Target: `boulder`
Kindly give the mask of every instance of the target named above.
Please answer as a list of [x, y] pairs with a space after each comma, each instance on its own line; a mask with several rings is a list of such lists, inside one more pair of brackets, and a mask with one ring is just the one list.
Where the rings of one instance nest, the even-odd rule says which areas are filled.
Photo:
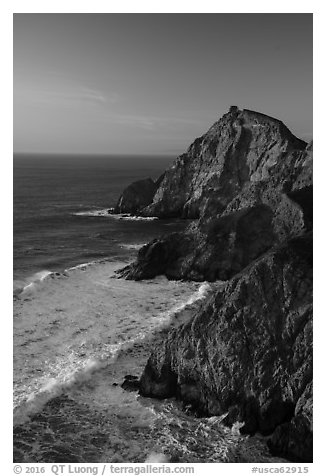
[[121, 383], [121, 387], [125, 390], [132, 392], [133, 391], [138, 391], [140, 386], [140, 384], [139, 380], [137, 376], [130, 375], [126, 375], [122, 384]]

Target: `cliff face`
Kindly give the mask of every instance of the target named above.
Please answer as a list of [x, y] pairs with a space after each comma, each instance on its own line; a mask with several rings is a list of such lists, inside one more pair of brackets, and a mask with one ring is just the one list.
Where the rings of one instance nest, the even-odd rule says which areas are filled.
[[294, 137], [282, 122], [259, 113], [247, 110], [241, 111], [233, 107], [201, 137], [197, 138], [189, 148], [186, 153], [181, 155], [167, 171], [164, 178], [153, 199], [153, 203], [140, 212], [145, 215], [163, 217], [181, 216], [187, 218], [198, 218], [202, 213], [207, 201], [214, 195], [215, 209], [216, 213], [221, 213], [229, 202], [237, 195], [248, 182], [256, 182], [270, 178], [274, 173], [274, 168], [294, 150], [300, 151], [305, 149], [306, 143]]
[[169, 332], [166, 339], [152, 354], [142, 375], [140, 391], [144, 395], [162, 398], [174, 396], [191, 405], [199, 414], [218, 415], [226, 413], [225, 424], [244, 421], [243, 431], [251, 434], [257, 431], [270, 436], [269, 444], [272, 451], [297, 461], [312, 461], [312, 162], [312, 146], [298, 139], [279, 121], [259, 113], [232, 107], [207, 133], [195, 141], [165, 174], [150, 204], [141, 209], [140, 214], [164, 217], [178, 216], [196, 218], [184, 232], [167, 235], [153, 241], [140, 250], [136, 261], [119, 272], [128, 279], [146, 279], [164, 273], [169, 279], [216, 280], [225, 281], [191, 320], [176, 330]]
[[204, 135], [190, 146], [187, 153], [180, 156], [166, 173], [154, 196], [151, 204], [141, 210], [142, 215], [199, 217], [198, 221], [180, 235], [176, 234], [154, 241], [140, 250], [137, 261], [123, 270], [121, 275], [129, 279], [151, 278], [158, 274], [163, 274], [172, 279], [212, 280], [230, 278], [271, 247], [312, 228], [312, 146], [294, 137], [281, 122], [258, 113], [247, 111], [231, 110]]
[[197, 218], [201, 215], [207, 204], [213, 197], [216, 214], [221, 214], [228, 204], [247, 184], [269, 179], [275, 175], [275, 169], [277, 167], [278, 181], [286, 182], [289, 170], [293, 171], [293, 163], [300, 159], [300, 151], [304, 151], [307, 144], [294, 136], [281, 121], [253, 111], [245, 110], [241, 111], [235, 107], [231, 107], [229, 112], [218, 121], [202, 136], [196, 139], [190, 146], [187, 152], [178, 157], [172, 166], [165, 172], [153, 197], [150, 204], [139, 207], [139, 213], [147, 216]]
[[309, 234], [291, 240], [286, 244], [266, 254], [217, 290], [205, 305], [197, 313], [192, 320], [176, 330], [170, 331], [162, 345], [151, 356], [141, 378], [141, 391], [142, 395], [162, 398], [175, 396], [192, 405], [201, 415], [220, 415], [228, 411], [225, 423], [232, 424], [235, 420], [244, 422], [243, 432], [252, 433], [258, 431], [266, 435], [276, 431], [270, 441], [271, 450], [298, 461], [310, 461], [312, 457], [312, 238]]

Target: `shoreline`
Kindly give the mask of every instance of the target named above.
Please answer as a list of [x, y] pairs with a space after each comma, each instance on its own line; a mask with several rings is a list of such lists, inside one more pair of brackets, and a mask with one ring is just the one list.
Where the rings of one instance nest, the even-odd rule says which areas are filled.
[[[152, 439], [146, 438], [153, 447], [148, 446], [134, 459], [112, 462], [144, 462], [154, 454], [164, 458], [168, 462], [204, 462], [204, 451], [210, 452], [209, 462], [253, 462], [252, 455], [259, 454], [259, 462], [288, 462], [283, 459], [274, 457], [269, 453], [265, 440], [257, 434], [252, 437], [241, 435], [237, 426], [230, 428], [220, 424], [221, 417], [198, 417], [181, 402], [174, 398], [161, 400], [141, 396], [137, 391], [123, 390], [122, 383], [131, 370], [139, 378], [153, 349], [157, 347], [171, 330], [179, 327], [191, 319], [193, 315], [201, 306], [201, 299], [189, 304], [185, 304], [184, 308], [174, 312], [169, 321], [126, 348], [121, 348], [111, 361], [90, 373], [88, 378], [76, 382], [49, 398], [41, 408], [22, 422], [15, 422], [14, 427], [14, 462], [21, 462], [21, 450], [32, 441], [35, 430], [48, 427], [50, 431], [62, 435], [66, 424], [60, 417], [68, 409], [73, 414], [80, 413], [90, 427], [98, 425], [96, 408], [90, 407], [86, 400], [82, 407], [79, 399], [80, 395], [90, 388], [97, 394], [96, 389], [103, 387], [108, 399], [108, 409], [115, 405], [114, 398], [130, 406], [131, 418], [138, 418], [133, 413], [136, 408], [154, 422]], [[111, 447], [109, 441], [103, 441], [104, 449], [97, 447], [88, 453], [87, 459], [81, 460], [62, 446], [58, 451], [52, 442], [46, 439], [42, 448], [47, 448], [46, 462], [97, 462], [106, 460], [105, 451], [109, 451]], [[187, 455], [181, 456], [184, 438], [192, 439], [193, 427], [197, 429], [198, 444], [203, 446], [196, 459], [193, 452], [189, 461]], [[182, 425], [176, 439], [170, 440], [169, 432], [165, 434], [165, 425], [169, 426], [171, 417], [181, 419]], [[45, 462], [42, 458], [36, 461], [33, 457], [22, 462]], [[207, 441], [207, 431], [214, 439]], [[158, 424], [158, 434], [154, 426]], [[113, 404], [109, 396], [113, 397]], [[160, 427], [163, 420], [164, 426]]]
[[[170, 310], [171, 319], [143, 337], [136, 338], [132, 341], [127, 341], [119, 347], [109, 360], [100, 362], [93, 361], [90, 365], [78, 371], [72, 376], [72, 380], [65, 383], [60, 384], [56, 387], [50, 385], [45, 388], [35, 395], [36, 403], [33, 403], [34, 397], [32, 395], [24, 402], [14, 409], [14, 427], [23, 424], [38, 413], [43, 411], [43, 408], [50, 404], [52, 400], [63, 395], [70, 392], [74, 392], [74, 388], [81, 388], [85, 386], [103, 370], [114, 373], [119, 373], [121, 377], [124, 372], [126, 373], [119, 382], [113, 382], [112, 385], [121, 387], [128, 372], [128, 359], [130, 354], [132, 356], [136, 349], [144, 354], [141, 364], [138, 359], [138, 366], [139, 370], [137, 378], [139, 379], [153, 348], [158, 345], [171, 329], [176, 329], [191, 319], [192, 315], [200, 306], [200, 302], [196, 306], [196, 300], [193, 304], [186, 304], [178, 310]], [[125, 371], [121, 372], [124, 365]], [[117, 369], [112, 368], [117, 365]]]
[[[74, 265], [70, 267], [65, 268], [61, 271], [53, 271], [41, 269], [30, 275], [30, 274], [25, 278], [26, 282], [25, 286], [15, 287], [15, 282], [22, 282], [23, 279], [14, 279], [13, 282], [14, 286], [13, 293], [13, 297], [17, 299], [21, 295], [35, 284], [41, 283], [46, 280], [55, 278], [66, 277], [73, 271], [78, 270], [84, 270], [89, 267], [95, 265], [100, 265], [106, 263], [111, 263], [118, 262], [122, 265], [127, 265], [131, 263], [134, 258], [134, 254], [124, 260], [122, 256], [117, 256], [116, 261], [113, 256], [109, 256], [105, 258], [101, 258], [87, 262]], [[130, 250], [130, 256], [133, 250], [138, 250], [137, 245], [130, 245], [130, 248], [127, 244], [125, 248]]]
[[[106, 337], [98, 336], [98, 345], [102, 345], [105, 352], [101, 358], [92, 355], [92, 349], [85, 348], [86, 353], [76, 370], [71, 376], [69, 381], [54, 385], [45, 383], [35, 395], [31, 394], [22, 405], [33, 409], [33, 400], [34, 396], [41, 400], [47, 401], [71, 386], [78, 385], [91, 379], [94, 373], [116, 362], [124, 352], [129, 352], [130, 348], [143, 342], [151, 341], [152, 335], [174, 326], [179, 322], [184, 321], [198, 301], [202, 300], [210, 288], [209, 285], [194, 283], [178, 283], [176, 290], [171, 282], [164, 277], [158, 277], [152, 280], [147, 280], [142, 283], [130, 283], [120, 279], [115, 273], [133, 258], [129, 257], [128, 261], [113, 261], [109, 258], [80, 264], [67, 269], [61, 273], [55, 272], [43, 274], [16, 297], [14, 307], [14, 322], [20, 330], [22, 324], [20, 314], [25, 312], [24, 317], [26, 321], [25, 328], [28, 335], [31, 331], [28, 321], [34, 322], [34, 317], [36, 310], [39, 315], [39, 321], [41, 326], [46, 324], [43, 319], [43, 313], [47, 313], [49, 319], [56, 323], [62, 316], [62, 311], [56, 304], [56, 295], [67, 292], [66, 296], [62, 294], [62, 305], [65, 312], [63, 316], [69, 326], [69, 319], [83, 327], [80, 317], [88, 313], [87, 308], [76, 309], [74, 302], [70, 302], [70, 296], [73, 292], [76, 303], [86, 302], [89, 294], [103, 315], [101, 319], [109, 325], [110, 321], [119, 317], [106, 317], [106, 312], [114, 313], [111, 302], [111, 294], [116, 295], [117, 305], [120, 299], [129, 299], [130, 306], [139, 291], [145, 292], [148, 300], [151, 294], [150, 288], [163, 290], [166, 286], [169, 296], [166, 300], [163, 293], [160, 302], [153, 311], [156, 315], [152, 316], [149, 305], [143, 327], [147, 324], [145, 320], [150, 318], [148, 330], [137, 329], [125, 335], [123, 330], [120, 338], [118, 333], [116, 338], [110, 344], [110, 332]], [[170, 302], [172, 292], [179, 296], [177, 303]], [[188, 298], [184, 298], [182, 294], [182, 288], [187, 288]], [[65, 308], [64, 303], [67, 299], [69, 307]], [[40, 314], [38, 310], [45, 309]], [[96, 309], [95, 314], [92, 319], [96, 318]], [[84, 300], [81, 302], [78, 296]], [[105, 310], [108, 305], [108, 311]]]

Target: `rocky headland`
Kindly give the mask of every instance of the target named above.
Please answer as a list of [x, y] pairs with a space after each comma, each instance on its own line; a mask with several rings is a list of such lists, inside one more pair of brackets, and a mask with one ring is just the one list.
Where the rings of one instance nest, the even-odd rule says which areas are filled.
[[272, 452], [294, 461], [312, 461], [312, 159], [312, 146], [295, 137], [281, 121], [260, 113], [233, 107], [202, 136], [196, 139], [190, 146], [155, 183], [147, 180], [130, 185], [119, 200], [115, 211], [164, 218], [178, 217], [194, 219], [184, 232], [170, 234], [155, 240], [141, 248], [136, 261], [119, 272], [121, 277], [138, 280], [164, 274], [170, 279], [223, 281], [189, 322], [167, 333], [165, 340], [152, 352], [140, 381], [141, 395], [163, 398], [175, 396], [189, 405], [200, 415], [225, 415], [224, 422], [229, 425], [241, 420], [243, 433], [269, 435], [269, 447]]

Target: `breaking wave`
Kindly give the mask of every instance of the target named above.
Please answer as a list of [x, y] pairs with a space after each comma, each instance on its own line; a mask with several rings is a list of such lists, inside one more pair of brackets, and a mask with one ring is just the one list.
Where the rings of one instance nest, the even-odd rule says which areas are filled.
[[38, 272], [37, 272], [31, 276], [23, 280], [14, 280], [13, 285], [13, 290], [14, 296], [21, 295], [19, 294], [24, 294], [30, 291], [33, 291], [37, 285], [43, 281], [49, 276], [53, 274], [53, 272], [48, 270], [42, 270]]
[[[28, 294], [36, 290], [38, 285], [40, 284], [49, 277], [60, 276], [65, 275], [70, 272], [76, 270], [84, 270], [88, 267], [102, 263], [112, 260], [112, 256], [109, 258], [103, 258], [79, 264], [65, 269], [61, 272], [56, 271], [42, 270], [35, 273], [31, 276], [23, 279], [15, 279], [13, 282], [13, 291], [14, 297], [23, 296], [28, 293]], [[138, 245], [130, 245], [130, 249], [137, 249]], [[126, 244], [126, 249], [128, 246]], [[144, 245], [139, 245], [140, 247]]]
[[146, 217], [135, 215], [133, 215], [129, 213], [124, 213], [116, 214], [112, 212], [112, 209], [101, 209], [99, 210], [89, 210], [77, 212], [74, 212], [73, 215], [78, 216], [101, 217], [106, 217], [118, 220], [122, 220], [143, 221], [150, 221], [157, 220], [160, 218], [156, 217]]
[[[15, 409], [15, 423], [22, 423], [32, 415], [41, 411], [45, 404], [51, 399], [60, 395], [70, 388], [80, 386], [88, 382], [96, 372], [101, 370], [114, 363], [120, 354], [129, 350], [137, 343], [138, 344], [146, 338], [151, 337], [156, 332], [169, 326], [173, 319], [180, 324], [190, 317], [191, 313], [186, 314], [188, 310], [192, 310], [192, 306], [206, 297], [211, 289], [211, 285], [205, 282], [186, 300], [159, 314], [152, 323], [149, 324], [145, 331], [140, 329], [132, 336], [125, 340], [124, 339], [114, 344], [102, 344], [100, 351], [92, 355], [90, 353], [90, 349], [85, 348], [86, 354], [84, 358], [80, 358], [79, 353], [72, 353], [65, 358], [61, 358], [49, 365], [49, 369], [44, 376], [32, 382], [30, 387], [35, 389], [20, 395], [16, 402]], [[38, 279], [45, 279], [51, 272], [36, 273]], [[70, 269], [80, 269], [93, 263], [94, 262], [78, 265]]]
[[171, 318], [176, 317], [180, 314], [185, 310], [186, 310], [196, 303], [205, 299], [208, 295], [212, 289], [211, 285], [209, 283], [205, 282], [204, 283], [200, 285], [199, 289], [192, 295], [191, 295], [189, 299], [183, 303], [177, 305], [173, 307], [168, 311], [167, 310], [166, 316], [171, 319]]
[[142, 243], [140, 244], [121, 244], [120, 246], [123, 248], [131, 250], [138, 250], [144, 246], [146, 245], [146, 243]]
[[143, 333], [139, 333], [134, 338], [115, 344], [107, 344], [101, 358], [90, 357], [84, 360], [80, 360], [76, 355], [71, 354], [70, 358], [70, 362], [63, 359], [50, 366], [49, 373], [54, 370], [57, 370], [57, 376], [43, 376], [40, 388], [30, 393], [27, 397], [25, 401], [16, 403], [14, 419], [14, 424], [21, 424], [35, 414], [40, 412], [46, 404], [52, 399], [60, 395], [69, 389], [84, 385], [93, 377], [95, 373], [105, 368], [109, 365], [115, 362], [121, 352], [126, 350], [132, 346], [135, 342], [139, 342], [147, 336]]

